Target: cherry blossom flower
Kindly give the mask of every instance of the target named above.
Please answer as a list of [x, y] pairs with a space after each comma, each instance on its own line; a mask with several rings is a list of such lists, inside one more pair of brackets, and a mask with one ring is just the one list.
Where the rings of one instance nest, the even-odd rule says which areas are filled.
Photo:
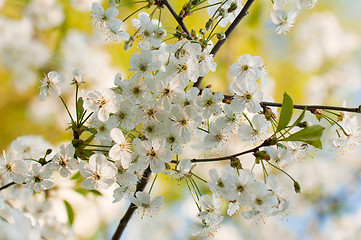
[[34, 162], [30, 164], [29, 174], [26, 176], [25, 183], [28, 187], [29, 188], [37, 192], [41, 191], [39, 190], [50, 189], [53, 185], [54, 184], [51, 179], [53, 172], [51, 169], [51, 165], [47, 164], [43, 166], [38, 162]]
[[171, 162], [172, 158], [172, 153], [169, 149], [165, 148], [165, 141], [161, 139], [155, 138], [152, 140], [140, 141], [140, 139], [136, 138], [133, 142], [133, 146], [135, 151], [140, 155], [138, 160], [143, 162], [145, 166], [149, 166], [150, 165], [151, 170], [155, 173], [159, 173], [163, 171], [165, 168], [165, 163], [167, 163]]
[[149, 41], [153, 46], [157, 48], [160, 47], [161, 41], [166, 35], [166, 31], [159, 26], [161, 26], [158, 22], [158, 20], [152, 19], [150, 19], [149, 14], [145, 12], [140, 12], [138, 15], [139, 19], [132, 19], [132, 23], [135, 28], [140, 30], [140, 35]]
[[114, 20], [117, 16], [118, 16], [119, 12], [116, 8], [110, 8], [105, 11], [103, 7], [100, 3], [96, 2], [93, 2], [92, 7], [94, 14], [90, 14], [90, 15], [95, 22], [95, 24], [101, 27], [105, 25], [106, 23], [106, 22]]
[[76, 170], [80, 167], [79, 166], [78, 160], [74, 158], [75, 150], [75, 149], [72, 145], [72, 144], [67, 143], [69, 144], [63, 144], [59, 147], [59, 151], [58, 152], [52, 159], [52, 169], [56, 171], [59, 170], [60, 175], [63, 177], [67, 177], [71, 174], [70, 170]]
[[269, 21], [265, 23], [265, 27], [271, 30], [273, 30], [278, 34], [285, 33], [289, 31], [294, 26], [296, 18], [298, 15], [298, 11], [295, 11], [291, 10], [287, 15], [286, 11], [282, 10], [275, 10], [277, 11], [271, 13], [271, 17], [272, 21]]
[[351, 116], [346, 115], [340, 125], [343, 129], [338, 130], [338, 132], [340, 136], [331, 138], [330, 140], [333, 147], [337, 149], [337, 148], [341, 150], [341, 152], [345, 152], [349, 150], [354, 149], [361, 141], [361, 128], [358, 123], [357, 116], [349, 117]]
[[137, 193], [136, 191], [135, 197], [131, 196], [129, 196], [130, 201], [135, 205], [137, 206], [136, 213], [141, 214], [142, 219], [145, 215], [147, 215], [151, 216], [152, 215], [160, 210], [163, 204], [164, 196], [158, 196], [154, 198], [151, 201], [149, 193], [143, 192], [138, 191]]
[[9, 182], [10, 182], [14, 181], [15, 183], [22, 184], [25, 179], [25, 175], [28, 173], [26, 162], [22, 159], [21, 158], [22, 156], [13, 151], [11, 151], [6, 154], [4, 150], [3, 153], [1, 157], [0, 158], [0, 171], [1, 177], [5, 179]]
[[40, 88], [39, 100], [42, 101], [44, 101], [48, 93], [51, 97], [57, 98], [61, 93], [61, 87], [60, 85], [63, 81], [63, 76], [55, 71], [52, 71], [45, 75], [44, 74], [44, 78], [40, 80], [41, 85]]
[[202, 93], [202, 95], [198, 97], [197, 102], [199, 106], [203, 109], [203, 118], [207, 119], [208, 118], [212, 115], [216, 116], [220, 114], [221, 112], [221, 108], [220, 104], [222, 103], [223, 97], [224, 99], [223, 93], [219, 92], [213, 93], [212, 92], [210, 88], [205, 88]]
[[231, 105], [235, 111], [242, 112], [246, 107], [249, 112], [254, 113], [261, 111], [260, 102], [262, 101], [263, 95], [262, 91], [260, 90], [259, 89], [257, 83], [254, 81], [233, 81], [229, 86], [229, 90], [236, 95], [233, 100], [232, 99]]
[[263, 140], [267, 137], [268, 133], [268, 130], [270, 126], [270, 122], [265, 119], [264, 115], [256, 114], [252, 119], [251, 124], [252, 122], [252, 126], [247, 124], [243, 124], [239, 127], [238, 131], [238, 135], [241, 140], [253, 143], [257, 143]]
[[249, 54], [243, 54], [245, 55], [241, 55], [238, 59], [238, 63], [233, 63], [230, 68], [230, 75], [232, 76], [236, 76], [236, 79], [240, 81], [244, 81], [249, 80], [251, 81], [256, 80], [261, 76], [263, 67], [263, 63], [262, 59], [258, 56], [252, 56]]
[[113, 128], [110, 133], [111, 138], [116, 142], [109, 151], [109, 157], [114, 160], [120, 160], [122, 166], [126, 169], [129, 167], [131, 159], [131, 153], [130, 155], [131, 149], [131, 145], [129, 141], [125, 138], [122, 131], [118, 128]]
[[85, 178], [81, 183], [82, 186], [88, 189], [97, 189], [97, 190], [109, 188], [115, 181], [115, 177], [117, 170], [115, 166], [107, 160], [105, 156], [101, 154], [93, 154], [89, 159], [89, 163], [82, 161], [80, 165], [80, 171], [81, 175]]
[[100, 121], [104, 122], [108, 120], [109, 118], [109, 114], [111, 113], [115, 113], [118, 111], [119, 107], [118, 101], [116, 99], [115, 93], [109, 90], [106, 89], [101, 92], [93, 90], [87, 91], [89, 92], [83, 91], [84, 99], [84, 109], [88, 110], [92, 112], [96, 112], [98, 117]]

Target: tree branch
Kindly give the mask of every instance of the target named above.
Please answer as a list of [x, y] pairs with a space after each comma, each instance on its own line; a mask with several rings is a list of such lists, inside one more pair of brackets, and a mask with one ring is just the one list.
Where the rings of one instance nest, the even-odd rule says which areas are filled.
[[15, 184], [15, 182], [11, 182], [7, 184], [1, 187], [0, 186], [0, 191], [1, 191]]
[[[306, 110], [310, 111], [318, 109], [322, 110], [326, 110], [341, 111], [348, 112], [361, 113], [361, 105], [355, 108], [341, 107], [336, 106], [318, 105], [293, 105], [293, 108], [296, 109], [304, 110], [306, 107]], [[263, 107], [282, 107], [282, 103], [281, 103], [263, 101], [259, 104]], [[234, 95], [224, 95], [224, 100], [228, 100], [230, 101], [233, 99]]]
[[[116, 230], [113, 235], [111, 239], [114, 240], [119, 240], [123, 232], [132, 216], [137, 208], [137, 207], [135, 204], [131, 203], [127, 211], [123, 217], [120, 221]], [[143, 191], [149, 180], [151, 173], [151, 171], [149, 167], [148, 167], [143, 174], [141, 179], [138, 183], [136, 187], [136, 192], [141, 191]]]
[[182, 18], [180, 18], [178, 14], [175, 11], [171, 5], [168, 0], [163, 0], [163, 3], [168, 9], [172, 15], [178, 23], [182, 29], [187, 35], [187, 39], [190, 40], [192, 40], [193, 39], [189, 31], [185, 25]]
[[[220, 49], [229, 37], [234, 30], [235, 30], [237, 26], [241, 21], [248, 13], [248, 11], [251, 6], [255, 0], [248, 0], [244, 6], [243, 7], [241, 11], [236, 18], [228, 28], [225, 33], [225, 38], [221, 40], [218, 41], [211, 51], [210, 54], [213, 54], [214, 57]], [[203, 77], [199, 77], [197, 81], [193, 86], [199, 88], [203, 79]]]
[[[306, 108], [306, 110], [310, 111], [318, 109], [340, 111], [350, 112], [361, 113], [361, 105], [358, 107], [354, 108], [340, 107], [335, 106], [317, 105], [293, 105], [293, 108], [303, 110]], [[260, 106], [277, 107], [282, 107], [282, 103], [268, 102], [262, 101]]]
[[[261, 144], [251, 149], [238, 153], [231, 155], [220, 157], [210, 158], [206, 158], [202, 159], [202, 158], [197, 159], [195, 158], [191, 159], [192, 164], [193, 163], [206, 162], [212, 162], [226, 160], [230, 160], [236, 157], [250, 153], [254, 153], [258, 151], [259, 149], [259, 148], [272, 145], [271, 140], [272, 139], [267, 139]], [[171, 163], [177, 163], [177, 161], [173, 160], [172, 159]]]

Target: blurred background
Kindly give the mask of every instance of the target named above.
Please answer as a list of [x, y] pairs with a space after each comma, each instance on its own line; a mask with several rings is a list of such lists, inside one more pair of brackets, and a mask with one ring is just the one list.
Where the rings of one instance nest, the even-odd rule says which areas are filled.
[[[66, 78], [62, 95], [74, 113], [75, 88], [70, 85], [73, 69], [81, 69], [85, 75], [85, 88], [102, 88], [112, 86], [115, 74], [120, 72], [126, 79], [129, 75], [129, 58], [136, 51], [135, 47], [127, 51], [123, 51], [123, 43], [108, 42], [100, 30], [94, 27], [90, 18], [92, 0], [0, 0], [0, 149], [7, 150], [11, 143], [19, 137], [29, 135], [41, 136], [55, 146], [71, 140], [71, 133], [64, 130], [68, 127], [69, 119], [59, 99], [48, 98], [43, 103], [38, 100], [39, 89], [37, 83], [46, 73], [53, 70], [63, 73]], [[293, 98], [295, 104], [319, 104], [357, 106], [361, 104], [361, 17], [360, 12], [361, 4], [360, 0], [348, 0], [342, 1], [330, 0], [317, 2], [313, 9], [300, 11], [294, 30], [285, 35], [278, 35], [264, 28], [263, 23], [271, 18], [272, 1], [255, 1], [248, 15], [216, 56], [217, 71], [206, 76], [203, 85], [211, 84], [214, 90], [226, 92], [230, 81], [229, 68], [240, 55], [247, 53], [261, 57], [267, 66], [269, 82], [261, 86], [267, 100], [281, 101], [284, 90]], [[300, 157], [298, 162], [286, 167], [287, 171], [301, 184], [304, 193], [296, 197], [292, 212], [282, 218], [268, 218], [258, 222], [249, 221], [237, 216], [225, 219], [223, 226], [216, 234], [214, 239], [275, 239], [281, 237], [285, 239], [361, 239], [361, 191], [359, 187], [361, 166], [360, 151], [356, 149], [353, 153], [336, 154], [326, 150], [322, 155], [317, 152]], [[183, 184], [163, 176], [154, 189], [155, 193], [165, 195], [165, 207], [159, 215], [146, 219], [135, 216], [126, 230], [123, 239], [191, 239], [189, 224], [196, 218], [197, 210]], [[73, 206], [76, 213], [74, 228], [79, 239], [108, 239], [114, 230], [120, 217], [125, 211], [126, 202], [112, 204], [111, 192], [100, 199], [89, 197], [86, 205]], [[206, 11], [199, 11], [184, 20], [188, 28], [198, 30], [208, 18]], [[135, 4], [120, 8], [120, 19], [123, 19], [143, 5]], [[176, 23], [165, 9], [162, 19], [174, 27]], [[207, 176], [208, 170], [217, 166], [198, 167], [200, 175]], [[178, 13], [184, 1], [170, 1]], [[124, 25], [130, 34], [135, 31], [128, 20]], [[289, 179], [281, 177], [288, 185]]]

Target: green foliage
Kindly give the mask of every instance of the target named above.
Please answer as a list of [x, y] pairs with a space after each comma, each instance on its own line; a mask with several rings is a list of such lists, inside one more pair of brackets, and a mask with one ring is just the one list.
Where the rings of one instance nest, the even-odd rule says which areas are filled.
[[293, 111], [293, 102], [290, 96], [285, 92], [283, 96], [282, 108], [281, 110], [277, 131], [278, 132], [283, 129], [286, 128], [292, 117]]
[[323, 131], [325, 128], [319, 125], [312, 125], [314, 126], [307, 127], [293, 134], [286, 138], [281, 140], [282, 141], [300, 141], [311, 145], [317, 148], [323, 149], [322, 148], [322, 144], [320, 140], [320, 138], [322, 135]]
[[64, 204], [66, 208], [68, 217], [68, 221], [70, 225], [72, 225], [74, 221], [74, 213], [73, 209], [70, 204], [70, 203], [65, 200], [64, 199]]

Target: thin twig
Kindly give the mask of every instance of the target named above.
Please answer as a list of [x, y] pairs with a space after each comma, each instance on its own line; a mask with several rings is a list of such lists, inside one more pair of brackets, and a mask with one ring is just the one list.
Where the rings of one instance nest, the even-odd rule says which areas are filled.
[[[213, 54], [214, 57], [220, 49], [229, 37], [234, 30], [235, 30], [237, 26], [241, 21], [248, 13], [248, 11], [251, 6], [255, 0], [248, 0], [244, 6], [243, 7], [241, 11], [236, 18], [228, 28], [225, 33], [225, 38], [221, 40], [218, 41], [211, 51], [210, 54]], [[199, 88], [203, 79], [203, 77], [199, 77], [197, 81], [193, 86]]]
[[[317, 105], [293, 105], [293, 108], [303, 110], [306, 108], [306, 110], [310, 111], [318, 109], [327, 110], [341, 111], [350, 112], [361, 113], [361, 105], [358, 107], [354, 108], [340, 107], [335, 106]], [[268, 102], [262, 101], [260, 106], [277, 107], [282, 107], [282, 103]]]
[[163, 3], [168, 9], [172, 15], [178, 23], [182, 29], [187, 35], [187, 39], [190, 40], [192, 40], [193, 39], [189, 31], [185, 25], [182, 18], [180, 18], [178, 14], [175, 11], [171, 5], [168, 0], [163, 0]]
[[[127, 211], [123, 217], [120, 221], [116, 230], [112, 237], [112, 240], [119, 240], [123, 232], [132, 216], [137, 208], [137, 207], [135, 204], [131, 203]], [[145, 171], [142, 176], [142, 178], [138, 183], [136, 187], [136, 192], [141, 191], [143, 191], [149, 180], [151, 173], [151, 171], [149, 167], [145, 170]]]
[[[318, 110], [316, 109], [325, 110], [341, 111], [348, 112], [361, 113], [361, 105], [355, 108], [341, 107], [336, 106], [318, 105], [293, 105], [293, 108], [296, 109], [304, 110], [306, 107], [306, 110], [311, 111]], [[263, 101], [259, 104], [263, 107], [282, 107], [282, 103], [272, 102]], [[224, 95], [224, 100], [228, 100], [231, 101], [234, 97], [234, 95]]]
[[[235, 158], [236, 157], [250, 153], [258, 152], [257, 151], [262, 147], [268, 146], [270, 145], [270, 141], [271, 140], [267, 139], [261, 144], [251, 149], [238, 153], [231, 155], [219, 157], [211, 158], [203, 158], [195, 159], [197, 158], [191, 159], [192, 164], [193, 163], [206, 162], [212, 162], [226, 160], [230, 160]], [[175, 159], [170, 162], [172, 163], [176, 163]]]
[[7, 184], [1, 187], [0, 186], [0, 191], [1, 191], [15, 184], [15, 182], [11, 182]]

